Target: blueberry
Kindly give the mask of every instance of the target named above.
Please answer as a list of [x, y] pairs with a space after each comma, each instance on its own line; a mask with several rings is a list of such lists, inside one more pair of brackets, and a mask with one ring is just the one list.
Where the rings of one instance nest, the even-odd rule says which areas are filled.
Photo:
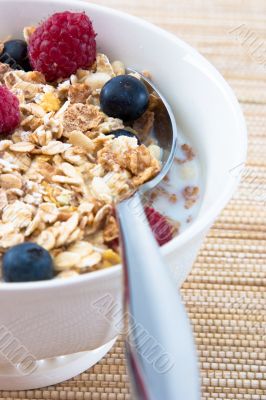
[[27, 71], [31, 70], [30, 64], [28, 58], [28, 49], [27, 44], [24, 40], [16, 39], [15, 40], [11, 40], [4, 43], [4, 48], [2, 53], [0, 57], [0, 61], [4, 63], [8, 64], [14, 69], [21, 69]]
[[136, 138], [138, 142], [138, 145], [142, 145], [141, 144], [140, 140], [137, 135], [130, 131], [123, 129], [119, 129], [115, 130], [108, 133], [111, 134], [115, 136], [116, 138], [121, 136], [125, 136], [129, 137]]
[[4, 254], [2, 267], [3, 271], [3, 279], [7, 282], [23, 282], [38, 281], [52, 279], [54, 274], [53, 271], [53, 262], [49, 252], [42, 247], [35, 243], [25, 242], [25, 243], [17, 245], [11, 248]]
[[102, 111], [110, 117], [119, 118], [123, 120], [133, 121], [141, 116], [147, 109], [149, 101], [149, 93], [145, 85], [141, 81], [134, 77], [129, 75], [120, 75], [109, 80], [102, 89], [100, 95], [100, 103]]

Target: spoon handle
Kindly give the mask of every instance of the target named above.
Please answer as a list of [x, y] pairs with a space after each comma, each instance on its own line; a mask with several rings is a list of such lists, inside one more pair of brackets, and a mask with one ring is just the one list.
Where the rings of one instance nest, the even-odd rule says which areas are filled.
[[193, 400], [199, 400], [200, 396], [197, 360], [190, 324], [180, 297], [170, 277], [167, 267], [163, 261], [159, 248], [146, 219], [143, 207], [138, 192], [133, 196], [117, 205], [117, 215], [120, 227], [121, 242], [124, 268], [124, 304], [127, 318], [126, 331], [126, 349], [129, 372], [132, 383], [132, 388], [138, 400], [182, 400], [186, 399]]

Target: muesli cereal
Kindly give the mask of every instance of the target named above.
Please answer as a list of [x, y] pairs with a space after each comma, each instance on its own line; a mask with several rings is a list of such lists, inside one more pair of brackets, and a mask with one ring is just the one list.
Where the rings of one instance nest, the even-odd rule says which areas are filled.
[[[9, 49], [15, 63], [6, 62], [0, 64], [0, 82], [10, 105], [12, 120], [0, 109], [0, 250], [3, 266], [4, 279], [8, 281], [18, 281], [48, 279], [54, 274], [60, 277], [68, 277], [118, 264], [120, 260], [118, 248], [118, 227], [115, 217], [114, 204], [120, 199], [128, 196], [145, 182], [153, 178], [161, 169], [161, 149], [154, 143], [144, 144], [153, 126], [156, 100], [154, 93], [150, 97], [141, 81], [137, 78], [126, 74], [124, 63], [120, 61], [110, 62], [106, 54], [96, 53], [95, 36], [90, 20], [84, 13], [71, 13], [65, 12], [50, 17], [58, 27], [64, 19], [68, 20], [68, 29], [75, 20], [83, 20], [83, 27], [91, 39], [87, 45], [84, 57], [74, 62], [70, 61], [72, 48], [67, 42], [69, 59], [61, 54], [62, 40], [56, 48], [52, 32], [44, 45], [40, 48], [40, 40], [45, 22], [38, 27], [25, 27], [24, 32], [25, 41], [13, 40], [4, 44], [2, 50]], [[167, 240], [157, 240], [161, 245], [172, 238], [175, 227], [158, 213], [148, 208], [146, 212], [151, 225], [154, 221], [163, 223]], [[20, 270], [11, 252], [16, 253], [18, 258], [24, 256], [24, 262], [28, 262], [28, 270]], [[125, 87], [131, 89], [132, 104], [123, 104]], [[195, 198], [196, 194], [184, 189], [188, 207]], [[119, 91], [120, 104], [114, 104], [113, 93]], [[79, 34], [73, 29], [77, 34], [76, 47], [83, 46]], [[37, 269], [36, 260], [43, 266], [42, 275]], [[59, 62], [51, 64], [52, 51]], [[184, 149], [188, 158], [192, 157], [192, 150]], [[25, 255], [23, 245], [26, 241], [28, 247]], [[24, 59], [15, 59], [18, 53]], [[2, 98], [0, 108], [4, 107]]]

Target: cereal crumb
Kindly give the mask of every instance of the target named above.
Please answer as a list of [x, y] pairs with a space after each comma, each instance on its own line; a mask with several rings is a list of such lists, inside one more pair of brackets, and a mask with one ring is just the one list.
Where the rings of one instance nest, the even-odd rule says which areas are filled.
[[3, 85], [4, 81], [4, 77], [7, 72], [11, 71], [11, 69], [9, 65], [4, 63], [0, 63], [0, 83], [2, 83]]
[[194, 159], [195, 158], [195, 154], [192, 148], [192, 147], [187, 144], [183, 144], [181, 147], [181, 149], [183, 153], [184, 157], [183, 158], [175, 157], [175, 159], [174, 159], [177, 164], [182, 164], [188, 161], [190, 161]]
[[100, 123], [104, 121], [104, 115], [97, 106], [90, 105], [78, 103], [71, 105], [67, 108], [64, 114], [64, 118], [63, 122], [64, 128], [64, 133], [69, 133], [75, 130], [80, 131], [84, 133], [88, 132], [92, 129], [98, 127]]
[[178, 199], [176, 194], [172, 194], [169, 196], [169, 200], [170, 202], [175, 204], [176, 202], [177, 204]]
[[189, 215], [187, 218], [186, 222], [189, 223], [191, 223], [193, 219], [192, 216], [193, 215]]
[[141, 141], [145, 141], [145, 140], [149, 134], [153, 126], [154, 122], [154, 112], [152, 111], [147, 110], [140, 118], [135, 121], [133, 125], [133, 129], [137, 132], [141, 140]]
[[36, 29], [36, 27], [32, 26], [28, 26], [23, 29], [23, 35], [26, 42], [29, 43], [30, 38], [32, 34], [33, 34]]
[[114, 72], [116, 76], [120, 75], [124, 75], [125, 73], [125, 66], [122, 62], [117, 60], [112, 63], [112, 67]]
[[151, 81], [152, 77], [151, 72], [147, 70], [143, 70], [142, 73], [142, 75], [146, 78], [150, 79]]
[[187, 144], [183, 144], [181, 147], [181, 149], [182, 149], [186, 156], [186, 160], [189, 161], [195, 158], [195, 154], [192, 148], [192, 147]]
[[71, 104], [78, 103], [86, 104], [85, 103], [89, 96], [92, 92], [92, 91], [89, 87], [89, 86], [83, 83], [77, 83], [70, 86], [68, 92], [68, 96]]
[[188, 209], [192, 207], [196, 202], [198, 200], [199, 194], [199, 187], [197, 186], [189, 186], [185, 187], [182, 193], [185, 200], [185, 208]]

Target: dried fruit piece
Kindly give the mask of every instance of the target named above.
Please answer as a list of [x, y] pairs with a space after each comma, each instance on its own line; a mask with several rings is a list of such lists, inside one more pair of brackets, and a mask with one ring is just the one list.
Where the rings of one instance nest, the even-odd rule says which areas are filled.
[[110, 265], [115, 265], [121, 263], [121, 258], [119, 254], [115, 252], [111, 249], [109, 249], [103, 252], [103, 259], [104, 261], [108, 261], [112, 264]]
[[48, 92], [43, 95], [40, 105], [46, 112], [55, 112], [59, 110], [61, 106], [60, 100], [59, 99], [55, 94], [51, 93]]

